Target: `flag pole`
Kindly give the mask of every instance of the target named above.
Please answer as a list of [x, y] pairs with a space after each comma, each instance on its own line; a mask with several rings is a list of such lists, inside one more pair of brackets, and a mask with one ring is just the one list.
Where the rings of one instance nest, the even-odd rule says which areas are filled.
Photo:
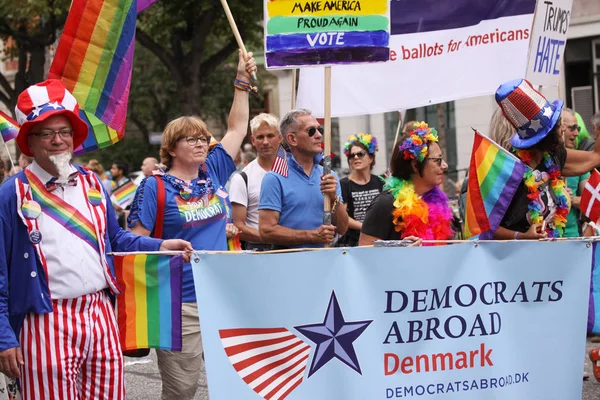
[[292, 91], [291, 104], [291, 108], [293, 111], [296, 107], [296, 102], [297, 94], [296, 96], [297, 88], [297, 75], [298, 71], [295, 67], [292, 71]]
[[396, 146], [401, 128], [403, 121], [402, 111], [398, 111], [399, 117], [398, 125], [397, 128], [394, 141], [394, 147]]
[[[234, 36], [238, 44], [238, 46], [242, 51], [245, 59], [247, 56], [247, 51], [238, 29], [230, 9], [227, 0], [221, 0], [221, 2]], [[252, 80], [257, 81], [258, 80], [256, 74], [252, 72]]]
[[4, 146], [6, 150], [12, 167], [11, 168], [11, 173], [14, 170], [15, 166], [15, 165], [6, 142], [3, 139]]
[[[324, 105], [324, 153], [323, 174], [326, 175], [331, 173], [331, 101], [331, 67], [327, 66], [325, 69], [325, 82]], [[330, 197], [326, 194], [324, 197], [324, 216], [323, 225], [332, 225], [332, 218]], [[324, 246], [329, 248], [329, 245]]]

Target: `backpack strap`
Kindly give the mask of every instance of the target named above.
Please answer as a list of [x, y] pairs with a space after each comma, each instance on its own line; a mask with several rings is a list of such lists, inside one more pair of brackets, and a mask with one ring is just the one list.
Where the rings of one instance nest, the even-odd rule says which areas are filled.
[[248, 188], [248, 177], [246, 173], [247, 172], [241, 171], [240, 174], [243, 179], [245, 183], [246, 189]]
[[166, 191], [163, 180], [160, 176], [153, 175], [157, 182], [157, 210], [156, 215], [155, 224], [152, 236], [155, 238], [162, 238], [164, 225], [164, 220], [166, 201]]

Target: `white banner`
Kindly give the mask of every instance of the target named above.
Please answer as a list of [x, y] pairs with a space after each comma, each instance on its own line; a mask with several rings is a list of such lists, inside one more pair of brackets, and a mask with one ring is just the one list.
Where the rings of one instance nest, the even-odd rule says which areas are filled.
[[538, 0], [533, 27], [527, 67], [526, 78], [535, 85], [552, 86], [558, 86], [567, 37], [567, 32], [571, 17], [572, 0]]
[[[411, 29], [402, 29], [409, 23], [401, 20], [403, 15], [396, 8], [400, 4], [410, 3], [417, 7], [415, 2], [392, 2], [392, 35], [390, 39], [390, 63], [343, 66], [332, 66], [332, 117], [378, 113], [429, 105], [463, 98], [493, 94], [499, 85], [506, 81], [524, 76], [527, 64], [527, 58], [534, 6], [534, 0], [511, 0], [499, 3], [490, 2], [485, 6], [480, 3], [467, 0], [455, 0], [451, 6], [464, 13], [462, 24], [452, 24], [458, 16], [449, 15], [454, 8], [443, 7], [443, 0], [422, 0], [434, 8], [423, 12], [426, 17], [413, 17], [419, 23]], [[317, 117], [323, 117], [324, 72], [322, 68], [301, 68], [297, 101], [298, 107], [311, 109]], [[497, 18], [489, 18], [490, 13]]]

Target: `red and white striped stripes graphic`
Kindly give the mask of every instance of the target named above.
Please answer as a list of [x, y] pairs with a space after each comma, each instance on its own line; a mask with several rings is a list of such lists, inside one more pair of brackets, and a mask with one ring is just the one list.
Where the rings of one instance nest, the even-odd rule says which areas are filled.
[[310, 352], [310, 347], [293, 333], [284, 328], [256, 329], [227, 329], [219, 331], [222, 343], [229, 360], [242, 379], [260, 396], [266, 400], [283, 400], [302, 382], [305, 373]]
[[103, 291], [73, 299], [53, 300], [54, 312], [45, 314], [29, 314], [25, 319], [20, 336], [25, 365], [21, 367], [22, 383], [21, 388], [23, 400], [35, 399], [44, 400], [67, 400], [83, 398], [90, 399], [124, 399], [123, 362], [114, 315], [107, 295]]
[[287, 157], [285, 149], [280, 145], [277, 152], [272, 169], [272, 171], [284, 177], [288, 177], [288, 168]]

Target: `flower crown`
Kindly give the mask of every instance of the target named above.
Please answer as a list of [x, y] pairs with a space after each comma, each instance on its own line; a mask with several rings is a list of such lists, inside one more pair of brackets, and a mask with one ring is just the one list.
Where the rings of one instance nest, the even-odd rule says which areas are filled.
[[350, 153], [351, 148], [356, 141], [364, 145], [367, 149], [369, 154], [374, 155], [378, 150], [378, 142], [376, 137], [370, 134], [366, 133], [358, 133], [360, 134], [350, 136], [344, 146], [344, 154], [348, 157]]
[[399, 150], [403, 152], [404, 158], [406, 160], [411, 159], [415, 159], [421, 162], [424, 160], [428, 153], [429, 145], [434, 142], [438, 142], [438, 134], [435, 128], [429, 128], [427, 123], [423, 122], [415, 123], [415, 124], [413, 129], [408, 136], [399, 147]]

